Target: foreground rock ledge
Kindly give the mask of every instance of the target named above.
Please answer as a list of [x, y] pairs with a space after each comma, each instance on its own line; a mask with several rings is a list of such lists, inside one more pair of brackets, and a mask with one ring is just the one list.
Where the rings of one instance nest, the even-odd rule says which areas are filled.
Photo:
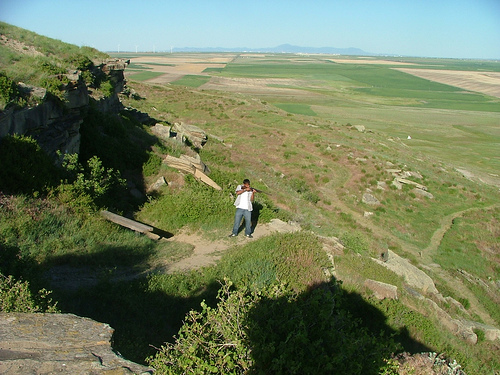
[[114, 330], [107, 324], [99, 323], [87, 318], [83, 318], [72, 314], [0, 313], [0, 374], [51, 374], [55, 373], [88, 374], [152, 374], [153, 370], [120, 357], [111, 349], [111, 338]]

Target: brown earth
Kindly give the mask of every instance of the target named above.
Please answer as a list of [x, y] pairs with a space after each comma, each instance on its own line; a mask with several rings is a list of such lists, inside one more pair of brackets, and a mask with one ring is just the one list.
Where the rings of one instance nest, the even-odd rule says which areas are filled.
[[[159, 84], [165, 84], [176, 80], [186, 75], [196, 74], [197, 75], [205, 75], [204, 70], [208, 68], [222, 68], [236, 56], [232, 55], [223, 56], [209, 55], [202, 58], [186, 56], [187, 55], [173, 55], [172, 57], [158, 56], [142, 56], [130, 59], [131, 63], [147, 66], [152, 72], [166, 73], [147, 82]], [[126, 73], [126, 75], [134, 74], [135, 72], [131, 71]]]
[[387, 65], [416, 65], [413, 63], [409, 63], [386, 60], [378, 59], [372, 59], [368, 58], [366, 59], [330, 59], [329, 61], [337, 63], [354, 64], [366, 64]]
[[[190, 56], [181, 54], [169, 56], [142, 56], [130, 59], [132, 63], [146, 66], [154, 72], [159, 72], [165, 74], [147, 81], [156, 84], [165, 84], [176, 80], [190, 74], [209, 75], [203, 71], [207, 68], [222, 68], [239, 55], [219, 55], [215, 54]], [[425, 79], [500, 98], [500, 72], [459, 71], [432, 69], [404, 68], [393, 68], [395, 69]], [[310, 86], [312, 82], [303, 82], [299, 80], [270, 78], [270, 79], [229, 78], [225, 77], [213, 77], [211, 81], [205, 84], [202, 88], [229, 91], [238, 91], [248, 93], [273, 94], [288, 94], [286, 95], [304, 94], [303, 90], [296, 90], [289, 88], [271, 87], [276, 85], [283, 86], [299, 87]], [[360, 59], [326, 59], [334, 63], [350, 64], [407, 65], [415, 65], [414, 63], [410, 63], [379, 59], [370, 58]], [[135, 74], [132, 70], [125, 75]]]
[[[181, 260], [173, 264], [167, 264], [165, 267], [168, 273], [204, 267], [214, 264], [221, 257], [223, 252], [233, 246], [237, 245], [241, 245], [249, 241], [267, 236], [274, 233], [285, 233], [300, 230], [298, 225], [291, 223], [286, 223], [278, 219], [273, 219], [270, 223], [259, 225], [254, 229], [253, 238], [246, 238], [242, 232], [236, 237], [229, 238], [229, 237], [213, 241], [206, 240], [200, 233], [191, 233], [183, 231], [167, 240], [172, 241], [176, 241], [190, 244], [194, 247], [193, 254], [189, 257]], [[228, 229], [228, 236], [231, 230]]]
[[472, 91], [500, 98], [500, 72], [457, 71], [425, 69], [405, 68], [394, 68], [397, 70], [422, 78]]

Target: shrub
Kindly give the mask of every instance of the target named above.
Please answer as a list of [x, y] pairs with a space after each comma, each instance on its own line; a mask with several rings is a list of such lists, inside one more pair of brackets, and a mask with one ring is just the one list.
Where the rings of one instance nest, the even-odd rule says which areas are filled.
[[0, 190], [11, 193], [32, 194], [36, 192], [45, 193], [52, 187], [56, 185], [58, 173], [57, 169], [48, 155], [43, 151], [35, 140], [30, 137], [16, 135], [12, 136], [8, 135], [0, 140]]
[[115, 94], [115, 89], [111, 81], [107, 80], [102, 82], [101, 83], [99, 88], [105, 98], [106, 97], [110, 97]]
[[29, 283], [26, 281], [17, 281], [11, 276], [6, 277], [0, 273], [0, 312], [27, 312], [31, 313], [38, 312], [57, 312], [57, 303], [53, 303], [50, 297], [51, 292], [44, 289], [39, 290], [37, 293], [32, 293], [29, 288]]
[[142, 167], [144, 176], [147, 177], [157, 174], [160, 170], [162, 164], [162, 160], [159, 156], [152, 152], [148, 152], [149, 157], [147, 161], [144, 163]]
[[299, 374], [333, 373], [352, 374], [374, 374], [387, 365], [387, 361], [394, 346], [390, 340], [375, 337], [359, 326], [346, 310], [337, 307], [342, 292], [334, 282], [301, 294], [296, 294], [281, 284], [276, 284], [262, 290], [251, 292], [247, 289], [231, 290], [232, 283], [226, 280], [219, 292], [219, 303], [215, 309], [202, 302], [202, 312], [190, 311], [174, 343], [166, 343], [155, 356], [148, 359], [158, 374], [177, 374], [181, 373], [202, 374], [211, 373], [244, 374], [248, 373]]
[[91, 70], [94, 66], [94, 65], [90, 58], [81, 53], [78, 53], [71, 56], [66, 59], [66, 62], [72, 66], [76, 69], [82, 71]]
[[108, 199], [112, 199], [112, 193], [115, 193], [125, 186], [125, 181], [120, 176], [118, 172], [111, 168], [106, 169], [99, 158], [95, 156], [91, 157], [87, 162], [86, 168], [78, 162], [78, 154], [65, 154], [63, 162], [63, 167], [66, 171], [67, 177], [64, 183], [59, 186], [59, 196], [62, 201], [76, 208], [89, 209], [95, 209], [106, 206]]
[[19, 94], [16, 84], [4, 74], [0, 72], [0, 111], [5, 109], [8, 105], [15, 101], [15, 100]]

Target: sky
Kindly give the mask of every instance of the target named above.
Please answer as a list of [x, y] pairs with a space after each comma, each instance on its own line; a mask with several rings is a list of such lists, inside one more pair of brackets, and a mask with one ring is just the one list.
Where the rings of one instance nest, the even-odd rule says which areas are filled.
[[152, 52], [175, 51], [176, 47], [270, 48], [285, 44], [307, 47], [359, 48], [368, 53], [429, 57], [493, 59], [500, 59], [500, 0], [264, 0], [92, 0], [0, 0], [0, 21], [78, 46], [89, 46], [105, 52], [125, 51]]

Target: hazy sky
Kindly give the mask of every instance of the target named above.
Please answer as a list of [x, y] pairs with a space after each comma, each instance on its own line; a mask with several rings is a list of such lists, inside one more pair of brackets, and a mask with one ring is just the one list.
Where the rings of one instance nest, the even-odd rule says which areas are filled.
[[289, 44], [311, 47], [359, 48], [367, 52], [397, 54], [413, 56], [467, 58], [489, 58], [500, 59], [500, 0], [264, 0], [118, 0], [0, 0], [0, 20], [71, 44], [91, 46], [103, 51], [169, 51], [178, 47], [237, 47], [260, 48]]

